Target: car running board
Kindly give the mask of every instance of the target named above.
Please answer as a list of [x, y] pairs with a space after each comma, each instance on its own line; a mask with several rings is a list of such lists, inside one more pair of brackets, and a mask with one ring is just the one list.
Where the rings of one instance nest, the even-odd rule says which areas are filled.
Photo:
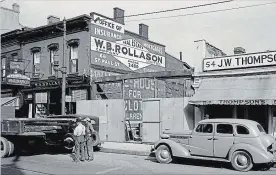
[[185, 158], [194, 159], [209, 160], [214, 161], [227, 162], [231, 162], [229, 160], [221, 158], [215, 158], [209, 157], [195, 156], [188, 156], [190, 157], [183, 157]]

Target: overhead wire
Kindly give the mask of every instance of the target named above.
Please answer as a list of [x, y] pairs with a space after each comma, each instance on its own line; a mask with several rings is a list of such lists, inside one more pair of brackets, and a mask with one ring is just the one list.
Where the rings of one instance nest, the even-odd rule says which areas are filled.
[[149, 12], [137, 14], [123, 16], [121, 17], [116, 17], [115, 19], [127, 17], [133, 17], [140, 16], [149, 15], [161, 13], [165, 13], [169, 12], [182, 10], [196, 8], [208, 6], [220, 4], [226, 3], [234, 1], [235, 0], [225, 0], [227, 1], [212, 2], [214, 3], [203, 4], [191, 6], [178, 8], [172, 9], [163, 10], [159, 11]]
[[243, 6], [230, 8], [217, 10], [201, 12], [192, 13], [188, 14], [177, 15], [171, 16], [158, 17], [154, 18], [149, 18], [133, 20], [127, 20], [126, 22], [142, 21], [151, 20], [162, 19], [178, 17], [189, 16], [204, 14], [219, 12], [225, 11], [229, 11], [234, 10], [247, 8], [254, 7], [263, 6], [265, 5], [276, 4], [276, 2], [271, 2], [269, 3], [257, 4], [253, 5]]

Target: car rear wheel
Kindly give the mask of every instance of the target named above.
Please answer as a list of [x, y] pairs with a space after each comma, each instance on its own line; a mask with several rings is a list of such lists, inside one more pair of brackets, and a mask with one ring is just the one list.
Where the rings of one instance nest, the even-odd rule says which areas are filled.
[[160, 145], [157, 149], [156, 154], [156, 158], [159, 163], [162, 163], [167, 164], [172, 162], [172, 155], [170, 149], [165, 145]]
[[251, 157], [247, 152], [243, 151], [235, 151], [233, 155], [231, 161], [232, 166], [235, 170], [240, 171], [246, 172], [247, 171], [251, 170], [253, 166], [252, 158]]

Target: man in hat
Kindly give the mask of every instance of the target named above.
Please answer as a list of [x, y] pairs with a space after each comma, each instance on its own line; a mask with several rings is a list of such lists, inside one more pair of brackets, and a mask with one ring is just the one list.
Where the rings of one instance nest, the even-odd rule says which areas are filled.
[[87, 161], [92, 161], [94, 159], [93, 150], [93, 144], [92, 135], [95, 131], [93, 127], [92, 122], [94, 122], [94, 121], [87, 117], [86, 119], [85, 117], [85, 142], [86, 140], [85, 147], [85, 153], [86, 157], [85, 155]]
[[75, 148], [75, 156], [76, 156], [74, 161], [77, 162], [79, 162], [79, 160], [84, 161], [84, 157], [85, 149], [84, 151], [85, 137], [85, 127], [82, 123], [80, 118], [77, 118], [76, 120], [77, 126], [74, 130], [74, 132], [73, 133], [76, 139]]

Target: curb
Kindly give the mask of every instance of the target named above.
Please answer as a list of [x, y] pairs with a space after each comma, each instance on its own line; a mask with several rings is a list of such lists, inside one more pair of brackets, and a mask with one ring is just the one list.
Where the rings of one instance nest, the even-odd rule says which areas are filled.
[[129, 150], [123, 150], [115, 149], [103, 148], [99, 151], [101, 152], [108, 153], [125, 154], [131, 155], [144, 156], [149, 156], [150, 154], [150, 152], [133, 151]]

